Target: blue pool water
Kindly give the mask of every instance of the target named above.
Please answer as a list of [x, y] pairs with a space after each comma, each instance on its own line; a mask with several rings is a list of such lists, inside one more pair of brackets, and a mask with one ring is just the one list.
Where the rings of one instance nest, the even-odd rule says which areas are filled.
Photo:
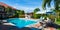
[[25, 19], [15, 18], [11, 18], [13, 19], [8, 19], [8, 22], [10, 22], [14, 24], [18, 27], [21, 28], [26, 26], [27, 25], [36, 23], [36, 21], [33, 21]]

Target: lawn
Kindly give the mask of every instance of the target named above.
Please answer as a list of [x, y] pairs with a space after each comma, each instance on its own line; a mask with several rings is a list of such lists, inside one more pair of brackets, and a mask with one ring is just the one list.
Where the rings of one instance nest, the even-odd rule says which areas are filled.
[[60, 25], [60, 19], [58, 19], [58, 21], [57, 19], [55, 23], [59, 25]]
[[[60, 25], [60, 19], [58, 19], [55, 23], [59, 25]], [[57, 29], [60, 30], [60, 28]]]

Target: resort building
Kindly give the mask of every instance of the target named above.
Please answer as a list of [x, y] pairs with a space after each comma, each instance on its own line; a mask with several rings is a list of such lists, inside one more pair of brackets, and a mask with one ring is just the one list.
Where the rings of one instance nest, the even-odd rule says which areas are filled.
[[5, 19], [9, 17], [9, 16], [13, 16], [15, 14], [15, 10], [17, 9], [10, 7], [12, 6], [8, 6], [7, 4], [0, 2], [0, 19]]
[[29, 13], [26, 14], [32, 16], [33, 16], [33, 12]]
[[32, 18], [33, 14], [33, 12], [29, 13], [26, 13], [28, 18]]

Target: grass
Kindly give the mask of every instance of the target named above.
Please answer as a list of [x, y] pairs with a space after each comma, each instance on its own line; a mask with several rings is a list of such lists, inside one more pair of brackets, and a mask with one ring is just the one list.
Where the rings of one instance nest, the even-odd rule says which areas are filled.
[[60, 19], [55, 22], [55, 23], [59, 25], [60, 23]]
[[56, 30], [60, 30], [60, 28], [58, 29]]
[[[59, 25], [60, 25], [60, 19], [58, 19], [55, 23]], [[60, 28], [56, 29], [59, 30], [60, 30]]]

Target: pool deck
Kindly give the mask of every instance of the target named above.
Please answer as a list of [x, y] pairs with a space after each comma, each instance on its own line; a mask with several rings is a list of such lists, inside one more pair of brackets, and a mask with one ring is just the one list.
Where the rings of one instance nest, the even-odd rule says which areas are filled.
[[15, 24], [9, 23], [3, 23], [3, 25], [7, 25], [16, 26]]
[[[20, 18], [18, 19], [23, 19], [33, 21], [38, 21], [38, 22], [33, 24], [27, 25], [24, 27], [30, 27], [30, 28], [39, 23], [39, 20], [41, 19], [32, 19], [24, 18]], [[9, 25], [16, 26], [14, 24], [10, 23], [4, 23], [4, 25]], [[34, 28], [35, 28], [35, 27], [34, 26]], [[39, 28], [38, 27], [38, 29], [39, 29]]]

